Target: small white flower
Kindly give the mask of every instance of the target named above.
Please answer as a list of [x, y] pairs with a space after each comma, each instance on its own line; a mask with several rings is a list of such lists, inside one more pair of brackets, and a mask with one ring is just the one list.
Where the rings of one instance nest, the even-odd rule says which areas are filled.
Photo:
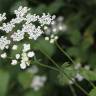
[[22, 69], [26, 69], [27, 66], [25, 62], [23, 61], [21, 61], [20, 68]]
[[89, 65], [85, 65], [84, 68], [84, 69], [89, 70], [90, 70], [90, 66]]
[[32, 81], [31, 87], [36, 91], [37, 91], [42, 87], [43, 87], [46, 80], [46, 77], [44, 76], [37, 76], [39, 75], [35, 76], [34, 77]]
[[0, 14], [0, 22], [1, 22], [6, 19], [6, 13], [2, 13], [4, 14]]
[[63, 22], [64, 18], [63, 16], [59, 16], [57, 19], [58, 22]]
[[1, 58], [5, 59], [7, 56], [6, 52], [5, 54], [4, 52], [2, 55], [1, 53]]
[[6, 32], [7, 33], [8, 33], [13, 30], [13, 28], [16, 26], [14, 24], [10, 23], [3, 23], [3, 25], [4, 26], [0, 27], [0, 29]]
[[51, 34], [50, 38], [54, 38], [54, 34]]
[[18, 17], [13, 19], [9, 22], [14, 25], [17, 24], [21, 23], [24, 19], [24, 17]]
[[49, 28], [46, 26], [44, 26], [44, 30], [47, 30]]
[[33, 51], [32, 52], [28, 52], [28, 54], [27, 54], [29, 58], [32, 58], [35, 54]]
[[36, 74], [39, 70], [37, 66], [35, 65], [32, 66], [32, 67], [28, 69], [28, 73], [29, 72], [33, 74]]
[[31, 22], [33, 22], [37, 21], [38, 17], [39, 18], [38, 14], [36, 17], [36, 14], [31, 15], [30, 13], [28, 14], [27, 14], [25, 19], [26, 23], [27, 24]]
[[70, 81], [69, 79], [69, 84], [74, 84], [75, 80], [73, 77]]
[[21, 57], [24, 62], [27, 62], [29, 59], [27, 55], [27, 53], [22, 53], [22, 57]]
[[49, 40], [49, 37], [45, 37], [45, 40]]
[[18, 32], [14, 32], [11, 36], [11, 39], [12, 37], [13, 41], [17, 41], [17, 42], [22, 40], [23, 38], [24, 40], [24, 32], [23, 32], [19, 30], [16, 31]]
[[17, 60], [12, 60], [11, 65], [17, 65]]
[[85, 78], [83, 76], [78, 73], [77, 73], [75, 78], [79, 81], [81, 81]]
[[16, 54], [16, 59], [19, 59], [20, 58], [20, 54]]
[[12, 50], [17, 50], [18, 46], [17, 45], [13, 45]]
[[5, 49], [8, 49], [9, 48], [8, 44], [6, 47], [5, 45]]
[[54, 20], [56, 16], [54, 14], [51, 19], [51, 16], [48, 12], [47, 16], [44, 12], [42, 16], [43, 17], [39, 17], [39, 24], [40, 22], [41, 26], [48, 25], [52, 23], [52, 20]]
[[58, 38], [58, 36], [55, 36], [54, 39], [57, 40]]
[[0, 41], [0, 49], [3, 50], [4, 50], [5, 47], [6, 49], [6, 45], [7, 47], [10, 43], [10, 40], [7, 40], [7, 37], [1, 36]]
[[30, 9], [29, 8], [20, 6], [17, 10], [14, 11], [14, 13], [15, 13], [17, 17], [23, 17]]
[[75, 69], [78, 70], [81, 66], [80, 62], [79, 64], [78, 62], [75, 66]]
[[26, 52], [30, 50], [30, 44], [23, 44], [23, 48], [24, 46], [23, 51], [24, 52]]
[[54, 43], [54, 39], [51, 39], [50, 42], [51, 44]]

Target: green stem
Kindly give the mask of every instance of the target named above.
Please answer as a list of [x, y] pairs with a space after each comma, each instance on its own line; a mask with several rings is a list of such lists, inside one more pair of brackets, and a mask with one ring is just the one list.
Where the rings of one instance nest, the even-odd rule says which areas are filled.
[[[67, 78], [72, 81], [74, 80], [70, 79], [70, 77], [63, 71], [65, 70], [61, 70], [63, 69], [59, 67], [61, 66], [57, 66], [59, 65], [52, 59], [44, 52], [41, 50], [40, 50], [52, 63], [62, 72], [63, 72], [66, 77]], [[88, 96], [88, 94], [77, 82], [73, 83], [85, 94]]]
[[55, 43], [56, 45], [64, 55], [66, 55], [71, 62], [75, 65], [75, 63], [71, 57], [70, 57], [68, 53], [63, 50], [57, 42]]
[[77, 96], [75, 91], [72, 85], [69, 84], [69, 87], [73, 95], [73, 96]]
[[41, 63], [38, 61], [36, 61], [36, 65], [37, 64], [43, 67], [51, 69], [55, 71], [58, 71], [58, 69], [54, 67], [49, 66]]
[[[43, 64], [38, 61], [36, 61], [36, 65], [37, 64], [43, 67], [51, 69], [55, 71], [60, 72], [57, 68], [51, 67], [47, 65]], [[72, 85], [69, 85], [69, 87], [73, 95], [73, 96], [77, 96], [74, 89]]]
[[[75, 64], [74, 59], [73, 61], [69, 54], [62, 49], [60, 45], [56, 42], [57, 43], [55, 43], [59, 50], [65, 55], [66, 55], [73, 64], [75, 67]], [[86, 79], [94, 89], [95, 86], [92, 82], [87, 79]]]

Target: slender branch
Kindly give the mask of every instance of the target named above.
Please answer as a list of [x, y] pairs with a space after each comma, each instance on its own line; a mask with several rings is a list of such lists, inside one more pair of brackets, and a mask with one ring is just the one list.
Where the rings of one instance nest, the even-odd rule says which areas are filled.
[[[58, 48], [58, 50], [59, 48], [61, 52], [69, 58], [69, 59], [73, 64], [75, 67], [75, 62], [74, 61], [67, 52], [65, 52], [57, 42], [55, 43]], [[92, 82], [87, 79], [86, 79], [94, 89], [95, 86]]]
[[[58, 65], [54, 60], [49, 57], [51, 56], [49, 56], [41, 50], [40, 49], [41, 53], [43, 53], [55, 66], [62, 72], [63, 72], [66, 77], [67, 78], [72, 81], [74, 81], [66, 74], [67, 73], [63, 71], [65, 70], [61, 70], [63, 69], [59, 66]], [[73, 83], [85, 94], [88, 96], [89, 96], [87, 92], [86, 90], [85, 92], [85, 88], [84, 90], [77, 82]]]
[[73, 96], [77, 96], [75, 91], [72, 85], [69, 84], [69, 87], [73, 95]]

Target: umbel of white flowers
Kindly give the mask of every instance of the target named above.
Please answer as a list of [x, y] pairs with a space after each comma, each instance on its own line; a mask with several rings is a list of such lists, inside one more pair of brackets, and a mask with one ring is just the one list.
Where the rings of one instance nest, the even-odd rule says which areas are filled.
[[[31, 44], [23, 44], [23, 46], [22, 53], [20, 55], [19, 53], [15, 55], [15, 60], [14, 58], [11, 62], [11, 65], [17, 65], [19, 60], [20, 62], [20, 68], [22, 69], [26, 69], [26, 67], [30, 65], [30, 63], [29, 59], [34, 57], [35, 55], [36, 54], [32, 51], [29, 50], [31, 50], [30, 45]], [[12, 47], [13, 51], [17, 50], [18, 47], [16, 45], [12, 45], [14, 46]]]
[[[45, 32], [43, 32], [44, 26], [46, 26], [51, 24], [55, 21], [52, 21], [55, 19], [55, 15], [51, 16], [48, 12], [48, 14], [43, 13], [42, 16], [41, 16], [34, 14], [29, 13], [30, 9], [30, 8], [20, 6], [17, 10], [14, 11], [14, 14], [17, 16], [9, 21], [11, 22], [3, 23], [2, 23], [5, 19], [6, 21], [6, 13], [0, 14], [0, 22], [3, 24], [0, 26], [0, 30], [6, 32], [8, 35], [8, 33], [12, 34], [7, 38], [6, 36], [1, 36], [0, 39], [0, 49], [3, 50], [7, 47], [7, 49], [10, 43], [11, 45], [11, 41], [13, 41], [17, 42], [22, 40], [23, 39], [24, 39], [25, 32], [26, 33], [30, 36], [27, 38], [35, 40]], [[21, 22], [25, 22], [22, 24], [22, 28], [20, 29], [16, 29], [16, 27], [17, 25], [23, 23]], [[35, 22], [38, 22], [39, 24], [40, 25], [36, 26]], [[15, 32], [14, 30], [15, 28]]]

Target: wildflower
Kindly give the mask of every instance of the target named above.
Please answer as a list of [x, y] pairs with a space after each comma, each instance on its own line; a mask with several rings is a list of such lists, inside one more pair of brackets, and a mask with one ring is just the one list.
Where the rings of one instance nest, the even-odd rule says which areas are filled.
[[16, 54], [16, 59], [19, 59], [20, 58], [20, 54]]
[[11, 65], [17, 65], [17, 60], [12, 60]]
[[27, 62], [29, 59], [26, 53], [22, 53], [22, 60], [25, 62]]
[[22, 17], [31, 9], [29, 8], [20, 6], [17, 11], [16, 9], [14, 12], [15, 13], [17, 17]]
[[54, 43], [54, 39], [52, 39], [51, 38], [50, 43]]
[[58, 36], [55, 36], [53, 33], [50, 37], [46, 36], [45, 39], [46, 40], [48, 41], [49, 40], [51, 44], [55, 42], [58, 38]]
[[6, 32], [7, 33], [8, 33], [13, 30], [13, 28], [16, 26], [14, 24], [10, 23], [3, 23], [3, 25], [4, 26], [0, 27], [0, 29]]
[[5, 54], [4, 52], [2, 55], [1, 53], [1, 58], [5, 59], [7, 56], [6, 52]]
[[28, 14], [27, 14], [25, 19], [26, 23], [26, 24], [37, 21], [39, 17], [39, 16], [35, 14], [31, 15], [30, 13]]
[[18, 18], [13, 18], [10, 22], [10, 23], [16, 25], [14, 24], [18, 24], [21, 23], [24, 19], [24, 17], [16, 17]]
[[7, 40], [7, 37], [1, 36], [0, 41], [0, 49], [3, 50], [4, 50], [5, 47], [6, 49], [6, 45], [7, 47], [10, 43], [10, 40]]
[[45, 37], [45, 40], [49, 40], [49, 37]]
[[[10, 40], [7, 39], [7, 37], [1, 36], [0, 39], [0, 48], [1, 50], [8, 49], [10, 44], [11, 44], [11, 40], [17, 42], [18, 42], [24, 39], [25, 38], [25, 34], [29, 35], [28, 36], [28, 39], [37, 40], [43, 33], [44, 35], [44, 28], [47, 29], [47, 25], [52, 24], [53, 24], [54, 21], [53, 20], [55, 19], [55, 15], [51, 16], [48, 12], [48, 14], [43, 13], [42, 16], [40, 16], [36, 14], [27, 13], [31, 10], [29, 9], [31, 8], [25, 7], [20, 6], [17, 10], [14, 11], [14, 13], [16, 16], [16, 17], [12, 19], [8, 22], [7, 23], [3, 23], [1, 27], [0, 25], [0, 30], [5, 31], [5, 32], [10, 34], [8, 34], [8, 38], [10, 38]], [[11, 63], [12, 65], [16, 65], [18, 62], [18, 58], [20, 62], [20, 65], [21, 69], [25, 69], [26, 67], [30, 65], [30, 63], [29, 59], [34, 57], [35, 55], [35, 53], [29, 49], [31, 49], [31, 48], [30, 44], [23, 44], [23, 47], [21, 55], [20, 53], [15, 54], [15, 58]], [[0, 15], [0, 21], [2, 21], [6, 19], [5, 13], [1, 14]], [[12, 50], [17, 50], [18, 46], [17, 45], [13, 45], [12, 48]], [[18, 24], [20, 25], [20, 29], [15, 28]], [[37, 25], [36, 26], [34, 22], [36, 22]], [[6, 57], [2, 56], [0, 56], [4, 58]], [[54, 40], [56, 39], [55, 37]]]
[[[21, 55], [21, 59], [20, 68], [22, 69], [26, 69], [26, 67], [30, 65], [29, 57], [30, 58], [34, 57], [34, 55], [35, 53], [33, 51], [28, 53], [27, 52], [23, 52]], [[28, 54], [29, 54], [29, 55], [28, 56]]]
[[78, 73], [77, 73], [75, 77], [78, 81], [82, 81], [84, 79], [83, 76]]
[[89, 65], [85, 65], [84, 68], [84, 69], [89, 70], [90, 70], [90, 66]]
[[6, 19], [6, 13], [2, 13], [4, 14], [0, 14], [0, 22], [1, 22]]
[[23, 44], [23, 48], [24, 46], [23, 51], [24, 52], [26, 52], [30, 50], [30, 44]]
[[73, 77], [70, 81], [69, 79], [69, 84], [74, 84], [75, 80]]
[[34, 74], [36, 74], [39, 70], [37, 66], [35, 65], [34, 65], [28, 69], [28, 72]]
[[40, 76], [37, 75], [36, 77], [35, 75], [32, 81], [31, 86], [35, 91], [37, 91], [42, 87], [43, 87], [46, 80], [46, 76]]
[[19, 41], [23, 39], [24, 39], [24, 32], [23, 32], [19, 30], [16, 31], [18, 32], [14, 32], [11, 36], [11, 37], [13, 40], [14, 41]]
[[53, 35], [59, 34], [57, 33], [61, 31], [64, 32], [67, 30], [67, 26], [63, 23], [64, 18], [61, 16], [60, 16], [53, 22], [51, 22], [51, 26], [47, 27], [49, 28], [44, 27], [45, 33], [46, 35], [55, 34]]
[[25, 62], [22, 60], [20, 66], [21, 69], [26, 69], [27, 66]]
[[81, 66], [82, 65], [78, 62], [75, 66], [75, 69], [78, 70]]
[[55, 16], [54, 14], [51, 19], [51, 16], [48, 12], [47, 16], [44, 12], [42, 16], [43, 17], [39, 17], [39, 23], [42, 25], [40, 26], [49, 25], [53, 22], [54, 18], [55, 20]]
[[42, 36], [40, 35], [44, 32], [41, 30], [41, 27], [39, 25], [36, 29], [36, 26], [31, 23], [29, 24], [25, 25], [27, 24], [23, 25], [22, 31], [25, 33], [28, 33], [29, 37], [29, 39], [34, 39], [35, 40], [40, 36]]
[[29, 58], [32, 58], [35, 54], [33, 51], [32, 52], [28, 52], [28, 54], [27, 54]]
[[13, 45], [12, 50], [17, 50], [18, 46], [17, 45]]

